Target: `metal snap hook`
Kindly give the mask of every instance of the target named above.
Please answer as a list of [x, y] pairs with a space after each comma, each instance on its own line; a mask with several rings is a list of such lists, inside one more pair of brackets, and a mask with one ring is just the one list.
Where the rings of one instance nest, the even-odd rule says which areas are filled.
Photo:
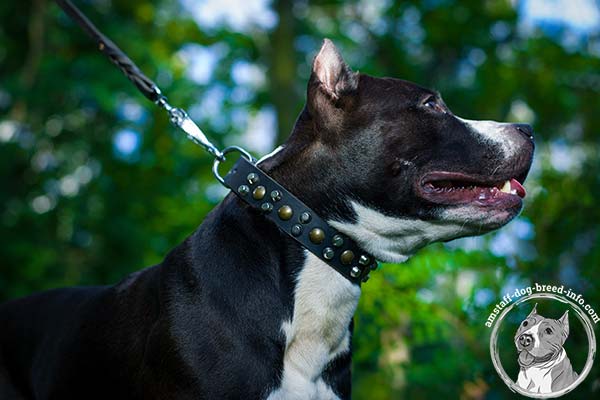
[[226, 186], [224, 179], [220, 175], [218, 170], [219, 166], [222, 161], [226, 160], [226, 155], [230, 153], [237, 152], [241, 154], [245, 158], [252, 163], [255, 163], [256, 161], [252, 156], [252, 155], [242, 148], [238, 146], [231, 146], [224, 149], [220, 153], [220, 157], [216, 155], [215, 161], [214, 159], [212, 170], [215, 177], [222, 185]]

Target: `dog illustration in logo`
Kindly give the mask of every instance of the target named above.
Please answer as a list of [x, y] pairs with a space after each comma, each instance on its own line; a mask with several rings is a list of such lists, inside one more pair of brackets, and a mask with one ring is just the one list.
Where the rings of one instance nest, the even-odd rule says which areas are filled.
[[569, 359], [563, 346], [569, 334], [568, 309], [559, 320], [543, 317], [536, 312], [537, 303], [528, 316], [520, 325], [516, 333], [514, 340], [519, 355], [518, 360], [520, 370], [517, 383], [522, 388], [534, 393], [550, 393], [559, 391], [569, 386], [577, 379], [578, 375], [573, 369]]

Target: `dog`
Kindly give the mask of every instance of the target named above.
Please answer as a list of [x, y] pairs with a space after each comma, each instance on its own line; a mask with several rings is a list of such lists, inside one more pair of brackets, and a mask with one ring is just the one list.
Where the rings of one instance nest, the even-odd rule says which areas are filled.
[[563, 346], [569, 334], [568, 309], [559, 320], [542, 317], [537, 312], [537, 303], [526, 319], [522, 321], [515, 335], [514, 339], [518, 354], [518, 363], [520, 367], [517, 383], [520, 387], [528, 391], [538, 393], [553, 393], [568, 387], [576, 381], [578, 374], [574, 372], [569, 359]]
[[[231, 193], [208, 214], [201, 226], [158, 265], [133, 273], [113, 286], [57, 289], [6, 303], [0, 309], [0, 399], [347, 399], [351, 396], [351, 353], [352, 319], [362, 290], [282, 232], [262, 215]], [[533, 132], [530, 125], [467, 120], [454, 115], [436, 92], [400, 79], [378, 78], [352, 71], [332, 42], [326, 39], [313, 61], [306, 102], [286, 143], [259, 162], [258, 166], [306, 204], [333, 227], [354, 240], [365, 251], [384, 262], [400, 263], [426, 244], [489, 232], [506, 224], [520, 212], [525, 191], [522, 186], [531, 165], [534, 149]]]

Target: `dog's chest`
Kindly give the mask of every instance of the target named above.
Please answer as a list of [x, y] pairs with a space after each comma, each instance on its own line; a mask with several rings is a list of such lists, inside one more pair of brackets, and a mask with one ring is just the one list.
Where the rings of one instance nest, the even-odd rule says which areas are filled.
[[518, 377], [518, 382], [520, 386], [534, 393], [550, 393], [551, 391], [552, 380], [550, 368], [545, 368], [531, 367], [525, 370], [521, 370]]
[[550, 363], [539, 366], [532, 366], [526, 369], [521, 369], [518, 376], [518, 385], [534, 393], [551, 393], [553, 380], [552, 371], [557, 368], [561, 368], [566, 355], [564, 351], [562, 351], [558, 359]]
[[269, 395], [268, 400], [285, 399], [293, 400], [298, 399], [332, 400], [338, 398], [328, 385], [324, 382], [321, 376], [328, 364], [337, 357], [349, 350], [350, 340], [349, 325], [356, 308], [360, 294], [360, 288], [352, 284], [331, 268], [310, 253], [306, 252], [305, 264], [298, 276], [294, 299], [294, 310], [292, 320], [283, 322], [282, 329], [286, 338], [286, 344], [283, 369], [280, 386]]

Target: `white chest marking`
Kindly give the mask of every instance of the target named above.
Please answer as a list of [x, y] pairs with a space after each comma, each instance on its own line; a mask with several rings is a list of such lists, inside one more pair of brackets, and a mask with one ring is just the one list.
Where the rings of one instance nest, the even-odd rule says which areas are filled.
[[[297, 279], [292, 321], [285, 321], [282, 328], [286, 336], [286, 346], [281, 386], [269, 395], [268, 400], [337, 400], [335, 393], [323, 382], [321, 375], [327, 364], [339, 355], [348, 351], [350, 339], [348, 329], [349, 324], [354, 313], [360, 296], [360, 288], [352, 284], [338, 273], [311, 253], [306, 251], [306, 261]], [[352, 201], [358, 221], [354, 223], [335, 221], [328, 221], [330, 225], [352, 238], [365, 250], [380, 260], [390, 262], [404, 262], [417, 249], [435, 241], [449, 239], [466, 230], [463, 223], [425, 221], [392, 217]]]
[[566, 352], [562, 349], [560, 356], [555, 360], [537, 366], [533, 366], [526, 369], [521, 369], [519, 373], [517, 382], [520, 387], [531, 392], [540, 393], [552, 393], [552, 377], [551, 373], [553, 368], [562, 362], [566, 356]]
[[429, 221], [394, 217], [385, 215], [378, 211], [353, 201], [352, 204], [358, 220], [354, 223], [334, 221], [329, 221], [330, 225], [354, 239], [363, 249], [382, 261], [399, 263], [405, 261], [418, 249], [430, 243], [441, 240], [445, 240], [456, 237], [462, 232], [467, 231], [464, 223], [452, 222], [447, 220]]
[[360, 296], [360, 288], [350, 282], [311, 253], [305, 251], [305, 264], [298, 276], [295, 293], [293, 319], [283, 323], [282, 328], [286, 336], [286, 345], [281, 386], [269, 395], [268, 400], [337, 400], [338, 396], [326, 385], [321, 376], [328, 363], [349, 349], [350, 338], [348, 328]]

